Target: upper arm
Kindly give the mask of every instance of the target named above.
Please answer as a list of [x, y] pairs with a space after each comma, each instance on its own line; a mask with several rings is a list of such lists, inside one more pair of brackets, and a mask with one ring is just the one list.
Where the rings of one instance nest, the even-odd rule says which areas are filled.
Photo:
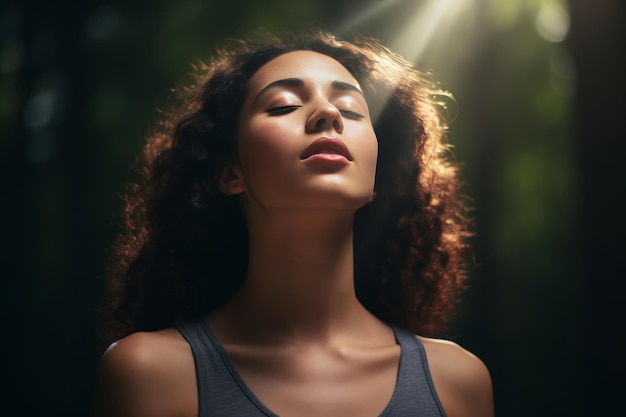
[[93, 417], [168, 417], [181, 414], [178, 407], [182, 384], [178, 384], [181, 379], [180, 374], [174, 370], [167, 358], [169, 353], [157, 336], [145, 333], [135, 333], [111, 345], [106, 351], [100, 361], [96, 376], [96, 387], [92, 412]]
[[422, 339], [426, 350], [432, 379], [441, 402], [448, 417], [492, 417], [494, 413], [492, 382], [488, 369], [480, 359], [455, 343], [430, 339]]

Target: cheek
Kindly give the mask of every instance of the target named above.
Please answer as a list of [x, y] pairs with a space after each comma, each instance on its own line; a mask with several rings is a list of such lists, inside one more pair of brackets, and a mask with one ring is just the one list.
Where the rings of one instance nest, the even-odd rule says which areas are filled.
[[362, 134], [363, 141], [361, 146], [362, 150], [363, 159], [368, 169], [367, 170], [371, 176], [373, 181], [376, 171], [377, 162], [378, 154], [378, 141], [373, 129], [366, 129]]
[[260, 124], [250, 123], [247, 129], [240, 133], [239, 142], [239, 151], [242, 165], [252, 168], [257, 165], [270, 166], [284, 160], [294, 152], [294, 138], [297, 133], [286, 128], [275, 124]]
[[298, 145], [299, 132], [297, 128], [276, 123], [256, 123], [252, 121], [240, 132], [239, 143], [239, 153], [242, 173], [244, 177], [246, 191], [249, 196], [263, 205], [268, 205], [277, 200], [281, 191], [294, 191], [294, 182], [297, 177], [300, 147]]

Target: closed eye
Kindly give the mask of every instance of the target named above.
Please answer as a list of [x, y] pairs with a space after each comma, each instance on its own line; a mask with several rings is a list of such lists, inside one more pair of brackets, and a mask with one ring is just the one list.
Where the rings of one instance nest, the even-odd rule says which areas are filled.
[[296, 105], [290, 105], [288, 106], [284, 106], [274, 107], [267, 110], [266, 112], [271, 115], [277, 115], [286, 114], [291, 112], [301, 107], [302, 106]]
[[361, 114], [350, 110], [340, 110], [340, 113], [345, 117], [353, 119], [361, 119], [365, 117]]

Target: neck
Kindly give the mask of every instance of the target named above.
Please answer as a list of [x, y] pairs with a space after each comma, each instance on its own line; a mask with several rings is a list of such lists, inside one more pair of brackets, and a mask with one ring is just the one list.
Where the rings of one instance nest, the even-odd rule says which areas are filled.
[[288, 339], [292, 341], [310, 341], [326, 342], [349, 329], [356, 331], [369, 315], [356, 298], [354, 287], [353, 248], [353, 212], [348, 212], [331, 215], [326, 211], [257, 213], [248, 216], [250, 243], [249, 271], [244, 286], [224, 310], [232, 312], [228, 316], [238, 321], [229, 327], [243, 328], [248, 336], [261, 336], [265, 339]]

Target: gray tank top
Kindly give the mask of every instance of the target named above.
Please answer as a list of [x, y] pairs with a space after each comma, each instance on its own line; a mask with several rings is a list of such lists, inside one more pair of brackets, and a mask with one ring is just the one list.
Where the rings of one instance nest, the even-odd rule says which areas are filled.
[[[225, 350], [204, 320], [177, 325], [180, 332], [190, 345], [194, 359], [198, 384], [199, 417], [231, 416], [251, 417], [278, 416], [263, 404], [248, 387], [236, 370]], [[445, 417], [445, 413], [436, 393], [431, 378], [424, 349], [420, 341], [407, 330], [393, 327], [396, 340], [401, 348], [401, 354], [396, 385], [390, 401], [379, 417]]]

